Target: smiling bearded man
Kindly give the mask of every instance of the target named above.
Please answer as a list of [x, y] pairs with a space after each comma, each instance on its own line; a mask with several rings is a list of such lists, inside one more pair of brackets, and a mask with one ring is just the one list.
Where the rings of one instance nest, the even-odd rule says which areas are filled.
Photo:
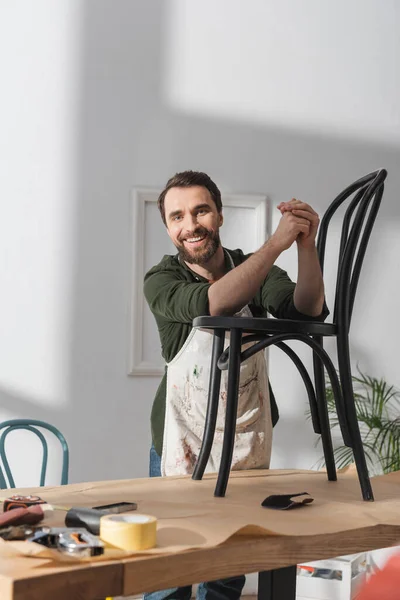
[[187, 236], [179, 239], [176, 245], [179, 252], [179, 258], [190, 264], [205, 265], [213, 257], [221, 243], [218, 231], [208, 231], [205, 227], [197, 226], [193, 232], [190, 232], [190, 237]]
[[[204, 428], [207, 405], [213, 333], [192, 328], [193, 319], [202, 315], [272, 316], [299, 320], [323, 320], [328, 313], [324, 300], [324, 287], [315, 242], [319, 221], [318, 214], [307, 204], [296, 199], [278, 204], [281, 216], [277, 229], [267, 242], [253, 254], [247, 256], [240, 250], [227, 250], [221, 246], [219, 230], [223, 223], [221, 194], [217, 186], [205, 173], [186, 171], [172, 177], [159, 197], [158, 206], [168, 234], [179, 252], [174, 256], [166, 256], [145, 275], [144, 294], [157, 323], [166, 370], [156, 395], [151, 416], [153, 446], [150, 452], [150, 476], [191, 474], [200, 449]], [[278, 419], [278, 409], [269, 387], [264, 353], [260, 352], [241, 365], [235, 444], [232, 469], [269, 468], [273, 428]], [[244, 576], [200, 584], [198, 590], [198, 600], [238, 600], [244, 584]], [[226, 376], [222, 380], [216, 430], [207, 471], [218, 471], [221, 453], [225, 418]], [[296, 243], [298, 252], [298, 282], [294, 284], [285, 272], [273, 264], [280, 254]], [[191, 586], [145, 594], [147, 600], [190, 600]]]

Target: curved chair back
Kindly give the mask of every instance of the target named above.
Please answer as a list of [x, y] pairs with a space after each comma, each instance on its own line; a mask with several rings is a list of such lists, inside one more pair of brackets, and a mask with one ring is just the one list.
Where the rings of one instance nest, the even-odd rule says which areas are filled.
[[317, 243], [317, 248], [322, 271], [324, 267], [325, 252], [328, 227], [332, 217], [337, 210], [349, 197], [353, 196], [345, 212], [343, 220], [339, 251], [333, 322], [348, 332], [350, 325], [356, 292], [363, 262], [370, 236], [380, 205], [384, 189], [384, 184], [387, 174], [386, 169], [380, 169], [361, 178], [349, 186], [335, 198], [325, 213], [321, 221]]
[[9, 486], [0, 465], [0, 488], [5, 489], [9, 487], [14, 488], [15, 484], [6, 454], [5, 447], [5, 442], [6, 438], [11, 431], [22, 429], [27, 430], [35, 434], [41, 441], [43, 450], [43, 454], [40, 478], [40, 486], [44, 486], [46, 476], [48, 457], [48, 446], [44, 435], [37, 427], [48, 430], [56, 436], [61, 443], [63, 456], [62, 463], [61, 485], [68, 484], [69, 458], [69, 450], [66, 440], [60, 431], [55, 427], [45, 422], [39, 420], [23, 419], [15, 419], [6, 421], [0, 423], [0, 431], [3, 430], [0, 437], [0, 455]]

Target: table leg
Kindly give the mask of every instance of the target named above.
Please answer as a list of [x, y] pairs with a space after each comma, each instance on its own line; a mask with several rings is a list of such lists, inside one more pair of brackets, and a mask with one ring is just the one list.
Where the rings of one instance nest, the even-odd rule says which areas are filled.
[[260, 572], [258, 578], [258, 600], [295, 600], [296, 596], [296, 578], [297, 566], [292, 566], [268, 571]]

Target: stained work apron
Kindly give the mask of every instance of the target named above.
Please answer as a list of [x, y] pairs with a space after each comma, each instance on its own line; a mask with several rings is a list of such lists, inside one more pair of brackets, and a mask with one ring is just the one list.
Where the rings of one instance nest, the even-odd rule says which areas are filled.
[[[166, 406], [161, 469], [162, 476], [191, 474], [199, 454], [203, 437], [208, 398], [213, 338], [213, 332], [199, 329], [193, 329], [179, 352], [167, 366]], [[237, 470], [269, 467], [272, 439], [272, 428], [267, 370], [264, 352], [260, 351], [241, 365], [235, 442], [231, 469]], [[225, 420], [227, 393], [227, 371], [223, 371], [221, 378], [220, 396], [214, 440], [206, 472], [218, 472], [222, 449]], [[237, 316], [252, 316], [249, 308], [245, 307]], [[224, 346], [230, 345], [228, 335]]]

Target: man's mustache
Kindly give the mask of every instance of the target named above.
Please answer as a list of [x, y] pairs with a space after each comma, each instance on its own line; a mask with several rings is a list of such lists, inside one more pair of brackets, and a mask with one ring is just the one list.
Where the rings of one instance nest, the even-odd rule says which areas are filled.
[[189, 234], [185, 234], [184, 236], [178, 238], [179, 241], [182, 242], [186, 240], [191, 238], [200, 236], [203, 237], [210, 237], [211, 233], [206, 228], [200, 227], [195, 230]]

